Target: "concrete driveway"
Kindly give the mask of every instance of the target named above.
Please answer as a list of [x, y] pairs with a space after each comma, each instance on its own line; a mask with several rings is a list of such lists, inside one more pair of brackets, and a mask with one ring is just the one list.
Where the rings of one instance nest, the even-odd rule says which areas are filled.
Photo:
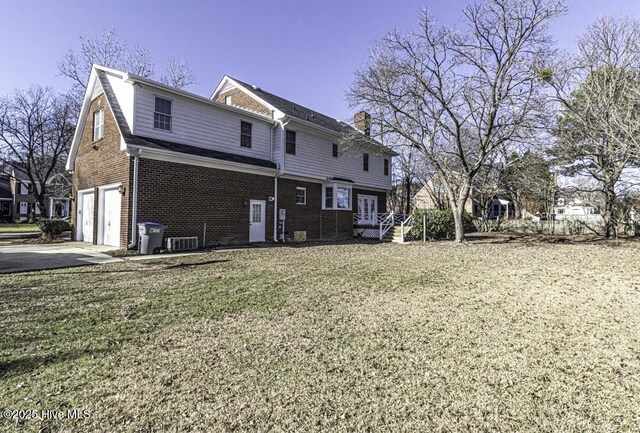
[[116, 249], [115, 247], [99, 245], [99, 246], [81, 242], [68, 242], [55, 244], [33, 244], [0, 246], [0, 273], [8, 273], [40, 270], [115, 262], [121, 261], [121, 259], [112, 257], [103, 252]]

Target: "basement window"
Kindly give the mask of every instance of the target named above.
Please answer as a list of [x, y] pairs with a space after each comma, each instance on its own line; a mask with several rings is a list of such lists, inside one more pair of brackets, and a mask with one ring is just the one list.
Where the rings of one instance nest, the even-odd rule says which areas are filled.
[[93, 142], [97, 141], [103, 138], [104, 130], [104, 110], [100, 109], [94, 113], [93, 118]]
[[299, 205], [306, 205], [306, 188], [301, 187], [297, 187], [296, 190], [296, 204]]
[[157, 129], [163, 130], [171, 132], [172, 127], [172, 102], [171, 100], [155, 96], [154, 128]]

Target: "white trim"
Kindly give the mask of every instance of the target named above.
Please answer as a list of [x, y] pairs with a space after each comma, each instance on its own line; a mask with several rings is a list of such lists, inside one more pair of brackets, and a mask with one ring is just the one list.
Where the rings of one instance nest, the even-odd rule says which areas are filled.
[[178, 163], [188, 165], [192, 165], [226, 170], [247, 173], [257, 174], [272, 177], [277, 173], [277, 168], [263, 168], [252, 165], [219, 160], [176, 152], [142, 147], [141, 148], [130, 146], [129, 149], [139, 149], [144, 151], [139, 158], [143, 158]]

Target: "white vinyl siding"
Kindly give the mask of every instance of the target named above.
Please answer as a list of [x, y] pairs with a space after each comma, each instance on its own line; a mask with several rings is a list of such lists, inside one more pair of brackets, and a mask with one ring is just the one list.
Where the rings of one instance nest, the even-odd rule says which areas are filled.
[[[223, 108], [196, 101], [177, 95], [167, 95], [167, 99], [172, 99], [172, 119], [171, 132], [153, 128], [154, 112], [155, 107], [154, 96], [162, 96], [160, 91], [145, 86], [136, 90], [135, 130], [137, 135], [166, 140], [204, 148], [269, 160], [271, 155], [270, 143], [271, 123], [266, 118], [264, 122], [252, 117], [233, 112]], [[240, 120], [252, 123], [252, 148], [239, 147], [239, 130]]]
[[332, 157], [332, 148], [336, 138], [325, 137], [313, 134], [306, 129], [296, 128], [296, 155], [284, 154], [286, 174], [309, 177], [324, 180], [330, 177], [337, 177], [351, 180], [359, 186], [383, 189], [389, 189], [391, 185], [391, 176], [384, 176], [384, 158], [390, 159], [390, 155], [376, 155], [373, 150], [369, 152], [369, 171], [363, 171], [363, 151], [356, 149], [341, 149], [338, 158]]

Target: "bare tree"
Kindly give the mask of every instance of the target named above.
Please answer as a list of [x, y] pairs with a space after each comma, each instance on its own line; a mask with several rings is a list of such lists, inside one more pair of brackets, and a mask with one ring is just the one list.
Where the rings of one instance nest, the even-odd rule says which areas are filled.
[[51, 89], [33, 85], [29, 90], [16, 90], [11, 96], [0, 98], [0, 162], [6, 170], [14, 170], [26, 176], [33, 187], [31, 192], [43, 214], [45, 209], [45, 201], [49, 180], [57, 174], [63, 172], [63, 166], [74, 131], [73, 114], [72, 106], [67, 98], [55, 95]]
[[577, 55], [562, 62], [549, 72], [547, 79], [561, 110], [556, 127], [558, 142], [552, 152], [563, 167], [563, 173], [572, 176], [588, 176], [596, 181], [604, 198], [604, 207], [602, 214], [605, 224], [605, 237], [616, 236], [619, 187], [622, 175], [630, 167], [637, 166], [640, 160], [640, 50], [640, 21], [629, 18], [603, 18], [594, 23], [579, 40]]
[[[86, 85], [91, 69], [94, 64], [121, 70], [147, 78], [154, 78], [156, 74], [154, 67], [154, 63], [151, 52], [148, 48], [137, 43], [131, 44], [119, 38], [116, 27], [110, 27], [105, 29], [101, 35], [92, 38], [80, 37], [80, 47], [78, 53], [71, 48], [67, 51], [58, 65], [59, 73], [72, 81], [72, 96], [76, 102], [78, 111], [81, 104]], [[195, 76], [186, 61], [171, 57], [168, 62], [167, 71], [162, 77], [163, 83], [180, 88], [197, 83]]]
[[193, 84], [198, 84], [197, 79], [187, 63], [184, 59], [179, 59], [175, 57], [170, 57], [168, 63], [166, 72], [160, 79], [161, 82], [170, 86], [179, 88], [183, 88]]
[[552, 42], [547, 34], [547, 26], [550, 20], [565, 12], [563, 2], [549, 0], [489, 0], [476, 2], [464, 8], [460, 29], [438, 26], [427, 11], [422, 14], [419, 31], [405, 35], [394, 30], [373, 47], [368, 65], [357, 72], [349, 96], [351, 103], [381, 117], [371, 123], [382, 125], [382, 132], [401, 136], [423, 155], [443, 182], [454, 216], [457, 242], [465, 242], [462, 214], [474, 180], [489, 156], [501, 147], [524, 140], [537, 119], [536, 115], [543, 105], [541, 86], [536, 65], [552, 54]]

